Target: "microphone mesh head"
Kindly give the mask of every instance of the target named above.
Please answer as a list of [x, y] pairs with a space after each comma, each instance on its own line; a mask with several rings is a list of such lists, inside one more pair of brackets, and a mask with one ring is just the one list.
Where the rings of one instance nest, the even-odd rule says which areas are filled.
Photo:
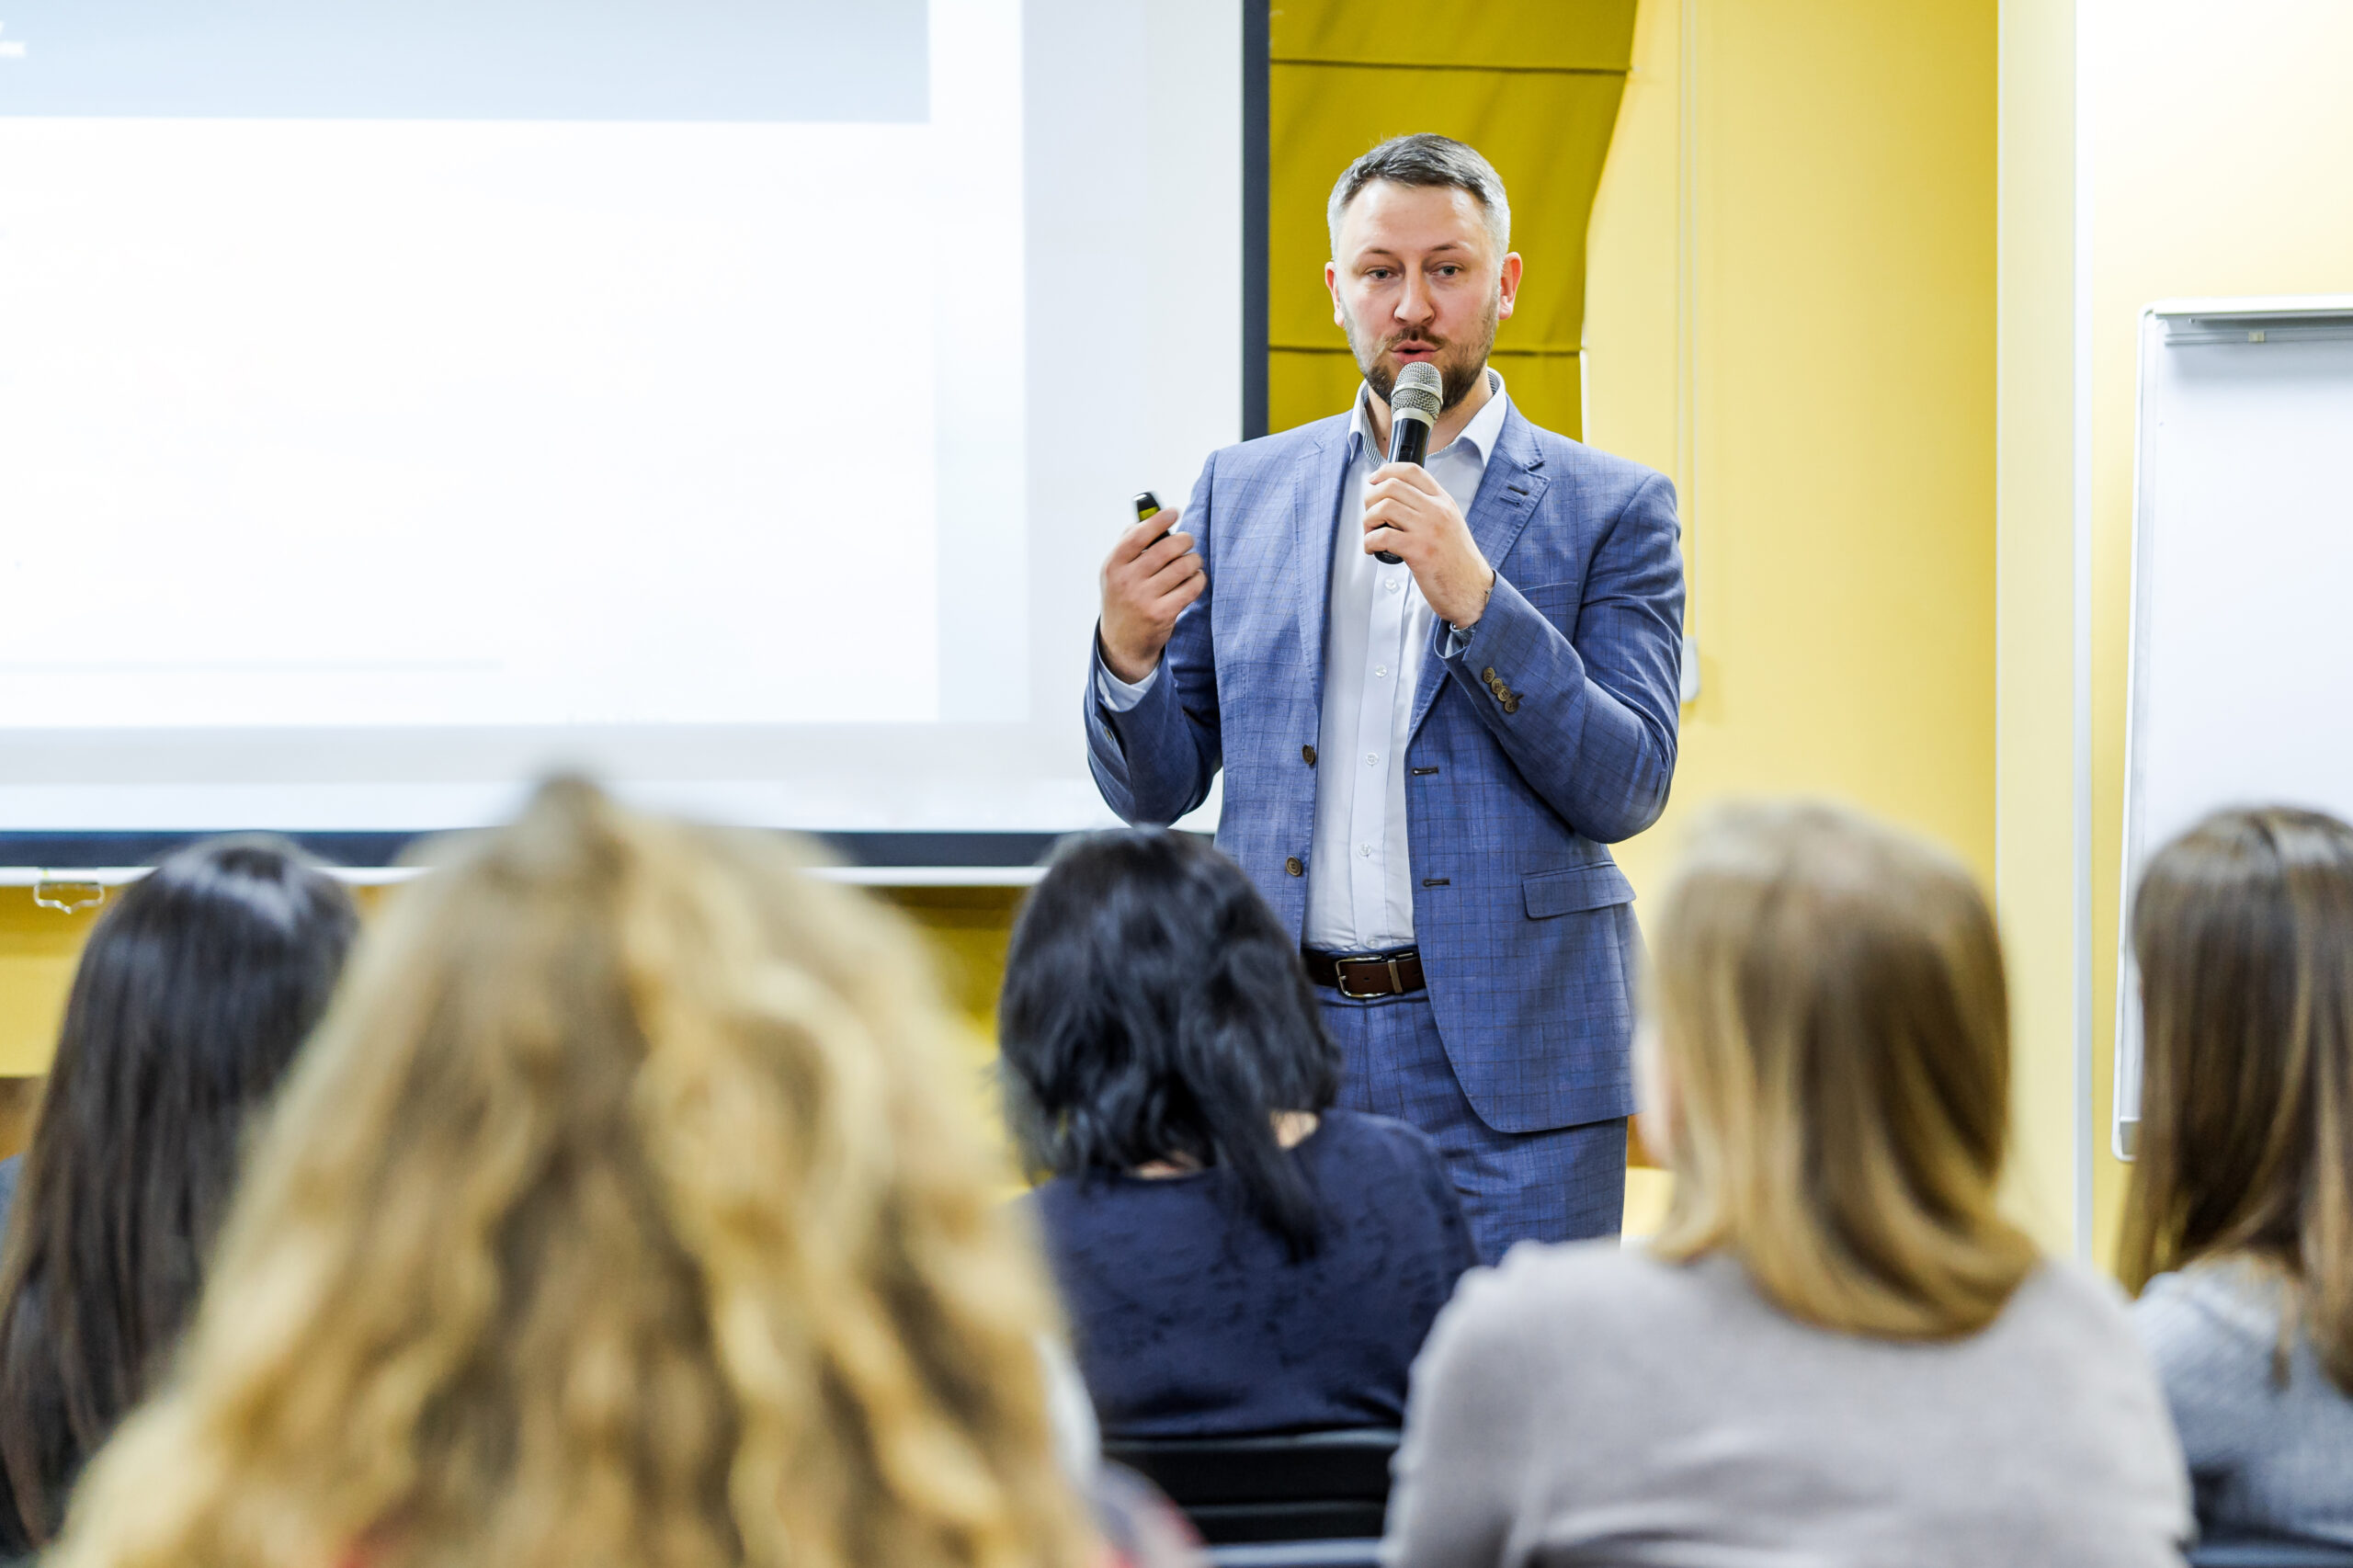
[[1404, 366], [1396, 379], [1389, 402], [1393, 415], [1414, 417], [1434, 424], [1442, 405], [1442, 376], [1432, 364], [1415, 360]]

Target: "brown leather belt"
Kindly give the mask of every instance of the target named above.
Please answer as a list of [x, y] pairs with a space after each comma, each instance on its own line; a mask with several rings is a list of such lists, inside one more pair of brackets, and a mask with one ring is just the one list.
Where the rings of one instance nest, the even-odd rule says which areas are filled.
[[1341, 955], [1304, 949], [1301, 949], [1309, 978], [1319, 986], [1336, 990], [1349, 999], [1370, 999], [1418, 992], [1427, 988], [1423, 969], [1417, 951], [1411, 948], [1367, 955]]

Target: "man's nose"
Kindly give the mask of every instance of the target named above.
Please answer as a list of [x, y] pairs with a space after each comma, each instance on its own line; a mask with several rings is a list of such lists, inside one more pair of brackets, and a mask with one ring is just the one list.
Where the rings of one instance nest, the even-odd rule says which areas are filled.
[[1394, 318], [1400, 324], [1410, 328], [1425, 324], [1434, 316], [1433, 302], [1425, 280], [1416, 275], [1408, 274], [1393, 312]]

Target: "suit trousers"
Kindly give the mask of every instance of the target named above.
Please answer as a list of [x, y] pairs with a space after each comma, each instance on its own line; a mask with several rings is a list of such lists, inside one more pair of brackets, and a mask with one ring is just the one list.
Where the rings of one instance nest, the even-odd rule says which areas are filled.
[[1404, 1120], [1430, 1137], [1446, 1161], [1483, 1260], [1492, 1266], [1517, 1240], [1567, 1241], [1616, 1235], [1622, 1224], [1627, 1145], [1625, 1118], [1529, 1133], [1499, 1133], [1482, 1119], [1464, 1095], [1439, 1035], [1426, 993], [1358, 1000], [1318, 987], [1324, 1018], [1341, 1047], [1346, 1064], [1339, 1106]]

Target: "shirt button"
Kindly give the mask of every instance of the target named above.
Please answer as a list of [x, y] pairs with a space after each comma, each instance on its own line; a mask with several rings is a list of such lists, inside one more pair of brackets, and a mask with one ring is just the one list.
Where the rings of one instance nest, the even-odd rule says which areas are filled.
[[1303, 864], [1297, 856], [1288, 858], [1284, 863], [1285, 872], [1293, 877], [1303, 876]]
[[1383, 665], [1375, 667], [1374, 673], [1377, 677], [1385, 677], [1389, 672], [1387, 666]]
[[1363, 844], [1358, 846], [1358, 854], [1360, 858], [1370, 858], [1373, 853], [1373, 846], [1369, 844]]
[[1308, 766], [1312, 767], [1315, 766], [1317, 758], [1316, 748], [1312, 744], [1306, 744], [1302, 746], [1302, 755], [1303, 762]]
[[1401, 587], [1401, 580], [1393, 576], [1384, 581], [1387, 591], [1393, 593], [1398, 592]]
[[1367, 754], [1364, 760], [1368, 766], [1377, 766], [1379, 761], [1378, 754]]

